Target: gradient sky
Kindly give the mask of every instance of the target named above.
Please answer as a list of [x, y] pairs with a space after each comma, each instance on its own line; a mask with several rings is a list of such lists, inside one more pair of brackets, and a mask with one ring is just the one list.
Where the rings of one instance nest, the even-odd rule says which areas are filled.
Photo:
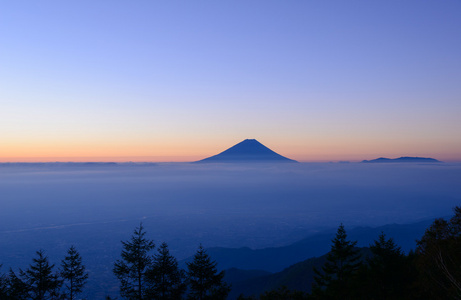
[[457, 0], [437, 1], [416, 0], [356, 1], [273, 1], [269, 0], [215, 1], [119, 1], [115, 0], [41, 1], [14, 0], [0, 2], [0, 161], [188, 161], [213, 155], [246, 138], [254, 138], [283, 155], [303, 161], [358, 160], [380, 157], [429, 156], [444, 160], [461, 160], [461, 2]]

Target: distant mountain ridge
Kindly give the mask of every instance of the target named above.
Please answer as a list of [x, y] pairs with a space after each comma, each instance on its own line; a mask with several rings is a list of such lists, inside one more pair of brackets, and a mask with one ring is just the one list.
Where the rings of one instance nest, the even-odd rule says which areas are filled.
[[[311, 288], [314, 281], [315, 272], [313, 268], [321, 269], [321, 268], [327, 260], [327, 254], [307, 259], [294, 264], [278, 272], [270, 274], [264, 274], [264, 271], [256, 270], [243, 270], [234, 268], [226, 270], [224, 280], [233, 286], [228, 298], [230, 300], [237, 299], [240, 294], [247, 296], [254, 295], [258, 295], [266, 291], [277, 289], [284, 286], [291, 290], [295, 290], [307, 292], [311, 292]], [[363, 259], [370, 256], [370, 249], [365, 247], [359, 248]]]
[[[251, 249], [247, 247], [236, 248], [213, 247], [206, 249], [209, 255], [218, 262], [218, 268], [223, 269], [237, 268], [243, 270], [261, 270], [271, 272], [279, 272], [289, 266], [312, 257], [318, 257], [328, 252], [331, 246], [331, 240], [334, 238], [336, 230], [331, 229], [307, 237], [299, 241], [286, 246], [265, 248], [261, 249]], [[378, 236], [383, 231], [388, 237], [392, 237], [397, 244], [406, 252], [416, 248], [416, 240], [421, 238], [427, 227], [433, 222], [433, 218], [410, 224], [390, 224], [377, 227], [357, 227], [347, 231], [349, 239], [358, 241], [358, 247], [369, 246]], [[192, 256], [180, 261], [181, 265], [185, 266], [187, 262], [192, 260]]]
[[216, 155], [215, 155], [196, 162], [199, 163], [217, 163], [224, 162], [222, 163], [241, 162], [298, 162], [288, 158], [281, 155], [277, 153], [265, 146], [255, 139], [247, 139]]
[[422, 163], [420, 162], [427, 163], [438, 163], [442, 162], [438, 160], [433, 158], [419, 157], [401, 157], [393, 159], [381, 157], [376, 159], [370, 160], [364, 160], [361, 162], [366, 163], [393, 163], [397, 162], [414, 163]]

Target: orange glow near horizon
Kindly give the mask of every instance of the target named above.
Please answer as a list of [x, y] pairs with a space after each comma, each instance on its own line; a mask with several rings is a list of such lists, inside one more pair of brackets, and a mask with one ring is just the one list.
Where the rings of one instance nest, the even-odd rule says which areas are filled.
[[[146, 155], [137, 156], [135, 155], [111, 156], [24, 156], [0, 156], [0, 163], [29, 162], [191, 162], [203, 159], [210, 156], [217, 154], [225, 149], [218, 151], [220, 152], [203, 154], [187, 155], [182, 154]], [[354, 162], [373, 159], [381, 157], [395, 158], [403, 156], [408, 156], [431, 157], [442, 161], [451, 162], [460, 162], [461, 159], [455, 155], [445, 154], [447, 155], [430, 155], [409, 153], [399, 154], [394, 153], [386, 154], [381, 154], [367, 153], [363, 154], [353, 153], [334, 153], [326, 151], [322, 153], [297, 154], [293, 153], [279, 152], [278, 153], [289, 158], [294, 159], [300, 162], [326, 162], [349, 161]]]
[[126, 156], [112, 157], [86, 156], [84, 157], [4, 157], [0, 158], [0, 163], [17, 162], [184, 162], [195, 161], [201, 159], [201, 157], [194, 157], [192, 156], [188, 157], [182, 156]]
[[[199, 160], [219, 153], [244, 139], [238, 138], [221, 138], [213, 139], [199, 139], [195, 141], [189, 138], [174, 140], [165, 139], [153, 141], [130, 140], [124, 143], [114, 139], [96, 142], [92, 140], [82, 141], [30, 141], [18, 143], [5, 143], [0, 150], [0, 162], [129, 162], [187, 162]], [[334, 139], [316, 138], [300, 141], [295, 139], [264, 136], [256, 139], [274, 151], [289, 158], [304, 162], [353, 161], [367, 160], [382, 157], [396, 158], [403, 156], [409, 156], [432, 157], [444, 161], [461, 161], [461, 155], [451, 149], [456, 149], [456, 144], [448, 148], [438, 148], [437, 144], [427, 144], [423, 142], [415, 141], [411, 143], [402, 141], [371, 140], [338, 138]]]
[[[217, 154], [247, 138], [254, 138], [279, 154], [300, 161], [357, 161], [382, 157], [421, 156], [447, 161], [461, 161], [461, 100], [461, 67], [461, 43], [453, 36], [461, 36], [460, 4], [456, 0], [449, 5], [439, 5], [434, 1], [419, 5], [410, 23], [406, 12], [414, 12], [415, 4], [405, 1], [397, 12], [392, 2], [380, 1], [357, 9], [341, 1], [332, 5], [324, 1], [295, 1], [289, 6], [278, 0], [262, 8], [247, 1], [231, 6], [222, 1], [203, 6], [193, 5], [180, 11], [173, 2], [140, 1], [139, 5], [104, 3], [105, 14], [94, 14], [94, 1], [80, 1], [76, 7], [73, 1], [42, 1], [39, 7], [22, 5], [20, 1], [3, 1], [10, 17], [2, 19], [2, 38], [0, 106], [0, 162], [33, 161], [144, 161], [173, 162], [194, 161]], [[81, 13], [75, 13], [76, 8], [87, 14], [88, 22], [81, 22]], [[123, 30], [119, 30], [121, 14], [127, 18]], [[410, 37], [419, 37], [402, 43], [401, 32]], [[153, 33], [145, 28], [169, 28]], [[344, 30], [338, 30], [332, 23], [344, 25]], [[236, 16], [241, 24], [235, 27]], [[152, 12], [160, 13], [153, 19]], [[428, 18], [441, 21], [427, 22]]]

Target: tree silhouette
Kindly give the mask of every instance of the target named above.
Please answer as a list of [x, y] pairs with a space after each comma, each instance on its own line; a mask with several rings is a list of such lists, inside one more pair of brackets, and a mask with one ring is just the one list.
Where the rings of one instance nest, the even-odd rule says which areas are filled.
[[201, 300], [208, 299], [218, 300], [221, 299], [225, 299], [230, 291], [230, 287], [227, 283], [223, 282], [224, 270], [218, 273], [217, 268], [217, 263], [211, 260], [210, 256], [206, 252], [202, 245], [200, 245], [194, 257], [193, 261], [187, 264], [188, 271], [187, 272], [190, 292], [188, 296], [191, 299]]
[[177, 260], [170, 254], [167, 244], [164, 241], [158, 249], [158, 253], [154, 257], [152, 266], [147, 275], [152, 286], [152, 295], [154, 299], [165, 300], [181, 299], [182, 295], [186, 291], [186, 286], [184, 282], [185, 276], [184, 271], [179, 269]]
[[417, 242], [418, 266], [423, 276], [423, 286], [432, 299], [461, 299], [461, 207], [454, 207], [455, 215], [448, 221], [441, 219], [436, 219], [430, 227], [426, 231], [421, 240]]
[[410, 299], [413, 288], [413, 283], [416, 273], [411, 263], [411, 259], [405, 255], [399, 246], [397, 246], [392, 238], [386, 239], [385, 233], [381, 233], [378, 238], [374, 243], [370, 245], [371, 255], [367, 260], [367, 265], [362, 267], [356, 287], [355, 291], [357, 295], [361, 295], [363, 299], [374, 299], [378, 300], [393, 299]]
[[[0, 299], [6, 299], [7, 295], [8, 287], [8, 278], [5, 274], [1, 273], [0, 274]], [[2, 267], [2, 264], [0, 264], [0, 271]]]
[[30, 299], [29, 294], [29, 287], [18, 277], [17, 276], [11, 268], [10, 269], [7, 281], [8, 281], [7, 294], [8, 295], [4, 298], [10, 300], [21, 300]]
[[65, 293], [66, 297], [70, 300], [74, 300], [77, 295], [82, 292], [82, 290], [88, 278], [88, 274], [85, 270], [85, 267], [82, 263], [82, 259], [80, 255], [77, 251], [73, 245], [68, 249], [67, 255], [61, 263], [62, 270], [61, 273], [62, 278], [64, 279], [66, 292]]
[[120, 290], [121, 296], [127, 299], [133, 299], [142, 300], [146, 298], [149, 293], [148, 283], [146, 281], [146, 272], [151, 268], [152, 260], [149, 253], [155, 246], [154, 242], [144, 237], [146, 233], [141, 223], [140, 226], [135, 229], [130, 241], [122, 242], [123, 247], [121, 255], [122, 259], [115, 262], [113, 271], [120, 282]]
[[316, 275], [314, 278], [315, 282], [313, 286], [313, 292], [318, 298], [341, 299], [350, 299], [350, 290], [348, 286], [354, 276], [361, 265], [359, 249], [355, 248], [357, 242], [348, 241], [346, 232], [342, 223], [338, 229], [335, 237], [332, 241], [331, 249], [327, 256], [327, 260], [322, 268], [322, 272], [314, 268], [314, 271]]
[[[38, 257], [33, 259], [33, 264], [25, 271], [19, 270], [20, 277], [25, 285], [24, 289], [28, 290], [30, 298], [37, 300], [51, 299], [58, 296], [58, 291], [62, 283], [59, 279], [58, 274], [53, 272], [54, 265], [50, 265], [48, 258], [42, 249], [36, 252]], [[13, 276], [13, 280], [17, 280], [16, 276]], [[20, 281], [15, 283], [21, 285]]]

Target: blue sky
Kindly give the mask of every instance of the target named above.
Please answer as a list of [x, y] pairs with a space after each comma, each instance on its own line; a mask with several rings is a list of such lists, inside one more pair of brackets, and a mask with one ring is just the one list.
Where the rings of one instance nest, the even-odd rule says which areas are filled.
[[0, 150], [0, 159], [4, 161], [27, 160], [189, 160], [211, 155], [246, 138], [255, 138], [284, 155], [300, 160], [357, 160], [385, 156], [430, 156], [447, 160], [461, 160], [461, 98], [461, 2], [457, 1], [413, 1], [67, 1], [13, 1], [0, 3], [0, 81], [0, 138], [4, 143]]

